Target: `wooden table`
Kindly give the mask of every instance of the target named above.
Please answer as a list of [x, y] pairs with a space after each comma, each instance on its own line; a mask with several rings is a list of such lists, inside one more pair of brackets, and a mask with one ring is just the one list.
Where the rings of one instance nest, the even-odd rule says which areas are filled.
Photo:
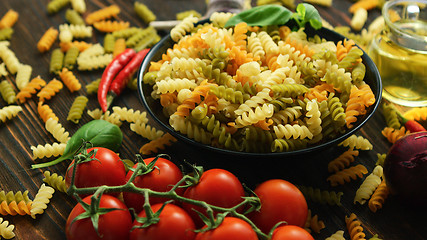
[[[202, 152], [183, 143], [178, 142], [165, 150], [177, 163], [182, 163], [182, 159], [202, 165], [206, 168], [223, 167], [229, 169], [250, 186], [270, 178], [280, 178], [288, 180], [295, 184], [317, 187], [322, 189], [344, 192], [341, 207], [318, 204], [309, 202], [310, 209], [322, 219], [327, 227], [318, 234], [314, 234], [316, 239], [323, 239], [339, 230], [346, 230], [346, 239], [350, 239], [345, 227], [344, 217], [352, 212], [357, 214], [363, 225], [367, 237], [377, 234], [384, 239], [427, 239], [425, 213], [408, 209], [394, 198], [389, 196], [383, 208], [373, 214], [366, 205], [353, 204], [354, 193], [362, 180], [358, 180], [332, 189], [326, 181], [328, 174], [326, 166], [329, 161], [340, 154], [343, 149], [338, 147], [326, 150], [318, 154], [288, 159], [253, 159], [249, 161]], [[34, 163], [30, 146], [55, 142], [54, 138], [45, 129], [44, 124], [37, 112], [37, 100], [34, 98], [21, 105], [24, 110], [14, 119], [0, 124], [0, 188], [5, 191], [23, 191], [28, 189], [30, 198], [34, 197], [42, 182], [43, 177], [41, 169], [31, 170], [30, 166]], [[33, 67], [32, 77], [39, 75], [48, 81], [54, 77], [49, 71], [50, 53], [39, 54], [36, 44], [46, 29], [52, 26], [56, 28], [65, 21], [65, 10], [49, 15], [46, 9], [48, 0], [1, 0], [0, 5], [0, 17], [9, 9], [13, 9], [19, 13], [19, 20], [13, 27], [15, 31], [9, 45], [20, 61]], [[56, 192], [44, 214], [38, 215], [36, 219], [26, 216], [1, 216], [6, 220], [15, 225], [15, 239], [65, 239], [64, 228], [68, 214], [76, 202], [64, 193]], [[375, 164], [378, 153], [386, 153], [390, 145], [379, 132], [385, 125], [382, 115], [378, 110], [370, 121], [357, 133], [369, 139], [374, 144], [374, 151], [361, 151], [355, 162], [364, 164], [371, 172]], [[166, 0], [153, 1], [143, 0], [156, 14], [159, 20], [175, 19], [175, 13], [190, 9], [194, 9], [201, 13], [206, 11], [205, 0], [184, 0], [180, 1]], [[66, 120], [68, 109], [77, 95], [87, 93], [84, 87], [76, 93], [71, 93], [65, 88], [48, 102], [66, 130], [72, 134], [82, 125], [92, 119], [85, 113], [79, 125]], [[117, 4], [121, 10], [119, 18], [130, 22], [132, 26], [146, 27], [133, 11], [133, 1], [123, 0], [87, 0], [87, 13], [112, 4]], [[334, 0], [333, 8], [318, 7], [320, 14], [333, 25], [349, 25], [351, 17], [346, 11], [353, 1], [347, 0]], [[123, 144], [119, 151], [121, 157], [133, 160], [140, 147], [148, 141], [130, 131], [128, 124], [123, 124], [121, 128], [124, 134]], [[136, 91], [127, 91], [115, 101], [115, 105], [140, 110], [144, 110]], [[102, 70], [89, 72], [74, 71], [83, 86], [101, 76]], [[65, 161], [48, 169], [53, 172], [64, 173], [69, 162]], [[89, 96], [88, 109], [98, 108], [96, 96]], [[103, 42], [103, 34], [96, 33], [89, 42]], [[370, 20], [380, 14], [378, 10], [374, 10], [369, 13]], [[5, 101], [0, 100], [1, 108], [7, 105]], [[10, 76], [8, 80], [13, 81], [14, 77]], [[150, 123], [156, 125], [151, 119]]]

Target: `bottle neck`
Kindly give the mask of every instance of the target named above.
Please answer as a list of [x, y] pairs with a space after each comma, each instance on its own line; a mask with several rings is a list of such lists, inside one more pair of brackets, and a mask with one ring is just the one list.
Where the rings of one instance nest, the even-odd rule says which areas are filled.
[[414, 51], [418, 51], [427, 52], [427, 38], [425, 34], [422, 35], [419, 33], [423, 31], [427, 33], [427, 30], [424, 22], [419, 20], [420, 10], [419, 6], [415, 3], [411, 4], [398, 5], [401, 1], [389, 1], [384, 5], [383, 9], [383, 13], [385, 24], [385, 32], [391, 40], [400, 46], [408, 49]]

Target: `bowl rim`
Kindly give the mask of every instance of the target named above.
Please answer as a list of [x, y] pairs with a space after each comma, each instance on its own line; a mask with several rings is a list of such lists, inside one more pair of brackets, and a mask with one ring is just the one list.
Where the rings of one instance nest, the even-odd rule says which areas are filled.
[[[376, 111], [381, 101], [382, 95], [382, 84], [379, 72], [374, 62], [362, 48], [356, 44], [363, 52], [362, 60], [366, 67], [372, 70], [374, 79], [373, 82], [377, 90], [375, 94], [375, 103], [369, 107], [369, 114], [366, 114], [356, 122], [354, 127], [350, 129], [346, 132], [335, 138], [322, 143], [305, 148], [292, 151], [274, 152], [252, 152], [234, 151], [216, 147], [196, 141], [179, 132], [174, 130], [169, 124], [166, 124], [155, 115], [145, 96], [144, 91], [143, 75], [149, 68], [151, 61], [158, 61], [152, 59], [156, 53], [165, 43], [169, 42], [173, 43], [168, 48], [173, 46], [174, 43], [169, 34], [164, 37], [155, 45], [149, 51], [143, 61], [138, 71], [137, 76], [138, 95], [143, 104], [146, 111], [151, 115], [154, 120], [173, 136], [178, 139], [191, 145], [215, 152], [230, 155], [246, 157], [280, 157], [300, 155], [318, 151], [334, 146], [351, 136], [366, 124]], [[305, 31], [324, 31], [325, 35], [330, 35], [340, 40], [349, 39], [336, 32], [324, 27], [318, 30], [307, 27]], [[201, 21], [196, 24], [202, 24], [207, 21]]]

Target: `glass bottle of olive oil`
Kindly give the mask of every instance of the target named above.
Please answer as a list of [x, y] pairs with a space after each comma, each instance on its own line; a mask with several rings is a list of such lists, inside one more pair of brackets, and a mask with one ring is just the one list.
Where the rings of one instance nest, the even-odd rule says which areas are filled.
[[385, 24], [384, 30], [374, 38], [369, 47], [369, 55], [376, 64], [381, 76], [383, 88], [383, 98], [400, 105], [414, 107], [427, 106], [427, 21], [427, 11], [426, 7], [427, 1], [423, 0], [415, 1], [398, 1], [388, 1], [383, 8], [383, 13]]

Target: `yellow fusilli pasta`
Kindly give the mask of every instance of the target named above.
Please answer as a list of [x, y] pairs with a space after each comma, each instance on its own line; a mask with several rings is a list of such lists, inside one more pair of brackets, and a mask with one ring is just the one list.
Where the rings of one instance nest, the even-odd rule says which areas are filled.
[[358, 202], [363, 205], [371, 196], [377, 188], [381, 182], [381, 179], [383, 175], [383, 170], [382, 166], [378, 165], [374, 169], [370, 175], [368, 175], [357, 190], [354, 199], [354, 203], [355, 205], [357, 201]]
[[66, 143], [56, 143], [50, 144], [48, 143], [44, 145], [31, 146], [31, 148], [33, 156], [31, 157], [34, 159], [39, 159], [53, 157], [51, 156], [56, 157], [62, 155], [65, 149], [66, 145]]
[[0, 217], [0, 236], [6, 239], [11, 239], [15, 237], [15, 233], [13, 231], [15, 226], [13, 224], [9, 224], [9, 222]]
[[62, 126], [57, 120], [53, 118], [49, 118], [45, 123], [45, 127], [47, 131], [51, 133], [55, 139], [61, 143], [67, 143], [70, 137], [69, 138], [69, 134]]
[[61, 176], [60, 176], [56, 173], [51, 174], [50, 171], [44, 171], [43, 174], [44, 176], [43, 181], [52, 187], [57, 190], [65, 193], [67, 191], [67, 187], [65, 181], [65, 179]]
[[47, 205], [52, 197], [54, 192], [55, 192], [54, 188], [47, 186], [43, 183], [40, 187], [38, 191], [33, 200], [31, 208], [31, 215], [35, 220], [35, 215], [38, 214], [42, 214], [47, 207]]
[[17, 114], [23, 110], [21, 106], [15, 105], [9, 105], [11, 106], [6, 106], [0, 109], [0, 121], [4, 123], [7, 120], [9, 120], [15, 117], [16, 117]]

